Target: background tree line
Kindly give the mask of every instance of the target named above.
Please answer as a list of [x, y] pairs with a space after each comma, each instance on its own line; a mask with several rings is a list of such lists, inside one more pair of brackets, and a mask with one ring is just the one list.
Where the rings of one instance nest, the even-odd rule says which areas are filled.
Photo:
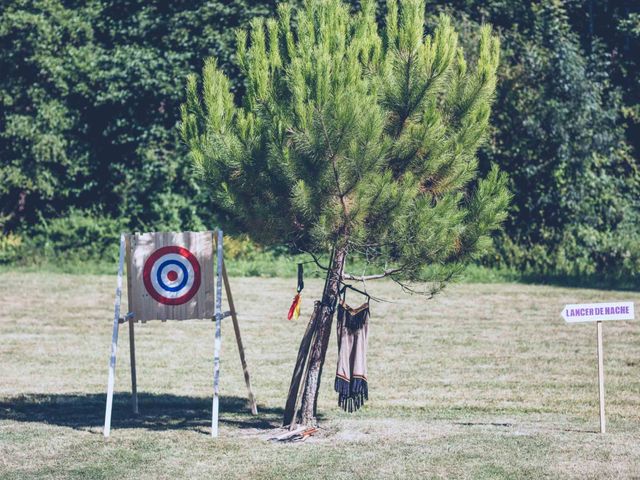
[[[184, 101], [186, 76], [201, 69], [201, 59], [215, 55], [232, 82], [232, 90], [240, 94], [245, 87], [233, 57], [235, 27], [247, 25], [253, 17], [273, 14], [276, 1], [155, 2], [98, 0], [87, 2], [53, 0], [1, 1], [0, 19], [0, 262], [17, 261], [32, 254], [61, 257], [109, 258], [120, 230], [199, 229], [227, 221], [211, 210], [208, 192], [199, 190], [177, 128], [180, 104]], [[505, 234], [495, 240], [496, 250], [482, 262], [545, 275], [604, 275], [636, 279], [640, 264], [640, 177], [637, 154], [640, 141], [639, 65], [640, 7], [632, 0], [521, 2], [505, 0], [430, 1], [430, 25], [442, 10], [453, 16], [463, 40], [474, 44], [480, 23], [491, 23], [501, 38], [503, 48], [491, 136], [479, 154], [485, 174], [494, 162], [509, 174], [514, 196]], [[379, 19], [384, 18], [383, 2], [379, 2]]]

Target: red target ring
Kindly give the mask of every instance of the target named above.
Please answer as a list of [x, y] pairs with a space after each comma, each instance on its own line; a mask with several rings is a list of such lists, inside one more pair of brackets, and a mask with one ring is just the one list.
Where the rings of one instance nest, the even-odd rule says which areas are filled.
[[167, 246], [160, 248], [153, 252], [145, 262], [143, 269], [143, 281], [146, 289], [150, 296], [160, 303], [167, 305], [180, 305], [186, 303], [198, 292], [201, 282], [201, 269], [197, 259], [187, 248], [176, 246]]

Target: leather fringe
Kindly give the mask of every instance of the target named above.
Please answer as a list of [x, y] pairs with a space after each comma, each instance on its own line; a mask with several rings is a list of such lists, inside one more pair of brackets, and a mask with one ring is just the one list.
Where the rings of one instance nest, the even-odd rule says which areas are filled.
[[357, 411], [368, 399], [368, 385], [367, 380], [360, 378], [354, 378], [351, 382], [347, 381], [340, 377], [336, 377], [334, 387], [335, 391], [339, 394], [338, 401], [338, 405], [345, 411], [351, 413]]

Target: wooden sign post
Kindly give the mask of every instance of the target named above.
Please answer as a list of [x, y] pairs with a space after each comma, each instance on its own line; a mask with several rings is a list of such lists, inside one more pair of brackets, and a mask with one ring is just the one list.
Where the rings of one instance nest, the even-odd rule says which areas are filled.
[[[104, 436], [108, 437], [110, 433], [119, 324], [129, 322], [129, 332], [132, 391], [132, 405], [134, 413], [138, 413], [134, 331], [134, 323], [139, 321], [162, 320], [215, 319], [212, 425], [211, 436], [218, 437], [219, 383], [220, 370], [221, 324], [223, 319], [230, 316], [232, 320], [247, 389], [251, 412], [257, 415], [257, 405], [253, 394], [237, 317], [223, 256], [223, 233], [219, 229], [215, 231], [200, 232], [121, 234], [118, 272], [105, 415]], [[127, 268], [128, 313], [124, 317], [120, 317], [123, 277], [125, 263]], [[222, 313], [222, 294], [223, 284], [230, 310]], [[214, 283], [214, 247], [216, 260], [215, 277]]]
[[600, 433], [606, 433], [604, 372], [602, 323], [603, 321], [624, 320], [634, 320], [634, 302], [610, 302], [608, 303], [580, 304], [570, 304], [565, 306], [562, 312], [562, 316], [567, 323], [592, 322], [596, 322], [599, 394]]

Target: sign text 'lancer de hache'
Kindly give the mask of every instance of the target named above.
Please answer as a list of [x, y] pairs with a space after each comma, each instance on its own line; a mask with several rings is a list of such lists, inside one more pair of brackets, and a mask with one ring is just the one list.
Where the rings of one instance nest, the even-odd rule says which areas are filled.
[[562, 316], [567, 323], [585, 322], [619, 320], [634, 320], [634, 302], [609, 302], [607, 303], [577, 304], [570, 304], [566, 305], [562, 312]]

